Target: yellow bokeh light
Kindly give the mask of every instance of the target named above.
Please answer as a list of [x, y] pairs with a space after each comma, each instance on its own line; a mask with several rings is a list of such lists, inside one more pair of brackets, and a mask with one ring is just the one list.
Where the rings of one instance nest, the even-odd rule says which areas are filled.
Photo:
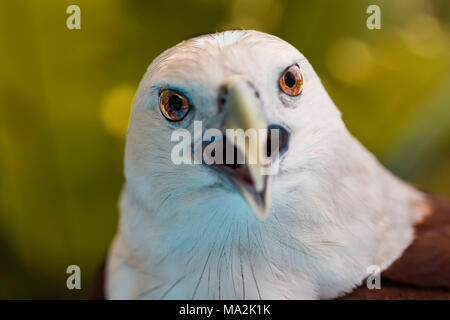
[[406, 45], [414, 54], [425, 57], [433, 58], [444, 52], [447, 44], [446, 36], [439, 22], [435, 17], [428, 15], [418, 15], [412, 19], [405, 29], [398, 29], [398, 30]]
[[124, 138], [126, 135], [132, 102], [136, 89], [135, 87], [129, 84], [121, 84], [107, 93], [102, 103], [100, 113], [100, 119], [103, 126], [109, 134], [118, 138]]
[[349, 37], [341, 38], [334, 42], [328, 51], [326, 57], [326, 64], [331, 74], [337, 79], [345, 83], [352, 85], [361, 84], [369, 75], [371, 71], [373, 62], [371, 50], [367, 44], [355, 38]]

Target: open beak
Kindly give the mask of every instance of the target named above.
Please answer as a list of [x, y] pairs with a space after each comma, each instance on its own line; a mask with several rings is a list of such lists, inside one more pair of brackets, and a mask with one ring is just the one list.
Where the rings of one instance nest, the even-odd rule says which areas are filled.
[[[264, 173], [267, 166], [262, 156], [266, 151], [267, 141], [267, 123], [261, 109], [261, 102], [255, 89], [250, 82], [241, 76], [235, 75], [229, 78], [225, 81], [224, 86], [226, 93], [226, 115], [224, 120], [222, 129], [226, 131], [227, 144], [234, 146], [234, 151], [244, 156], [245, 163], [238, 165], [217, 165], [227, 174], [231, 181], [248, 203], [258, 217], [262, 219], [266, 218], [269, 212], [271, 200], [270, 190], [269, 189], [271, 176]], [[257, 134], [257, 139], [251, 138], [251, 134], [246, 136], [250, 129], [251, 133]], [[230, 128], [233, 134], [229, 134]]]

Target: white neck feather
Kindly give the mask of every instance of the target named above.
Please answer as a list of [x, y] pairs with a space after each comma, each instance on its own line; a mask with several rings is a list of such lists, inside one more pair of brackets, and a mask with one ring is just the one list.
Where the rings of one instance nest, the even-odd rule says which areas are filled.
[[412, 240], [414, 224], [421, 219], [423, 212], [414, 204], [423, 200], [422, 194], [393, 176], [347, 132], [339, 137], [344, 140], [341, 161], [311, 169], [299, 166], [296, 175], [283, 175], [283, 166], [280, 175], [274, 182], [273, 209], [269, 218], [264, 221], [257, 220], [239, 196], [227, 194], [223, 199], [223, 206], [218, 208], [215, 200], [212, 207], [208, 205], [208, 190], [199, 201], [185, 206], [175, 204], [167, 212], [153, 212], [140, 205], [129, 186], [125, 186], [121, 200], [121, 219], [118, 233], [110, 253], [108, 265], [107, 293], [110, 298], [241, 299], [302, 299], [333, 298], [350, 291], [368, 276], [367, 267], [377, 265], [383, 270], [399, 257]]

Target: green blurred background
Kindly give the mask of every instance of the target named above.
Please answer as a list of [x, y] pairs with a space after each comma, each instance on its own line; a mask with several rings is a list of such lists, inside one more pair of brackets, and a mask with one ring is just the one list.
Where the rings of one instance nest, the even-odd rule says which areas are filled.
[[[117, 201], [123, 180], [122, 167], [124, 140], [131, 100], [140, 80], [149, 64], [160, 52], [184, 39], [201, 34], [235, 28], [257, 29], [277, 35], [296, 46], [312, 63], [328, 91], [342, 112], [349, 129], [392, 171], [425, 190], [450, 197], [450, 1], [409, 0], [383, 1], [370, 0], [312, 1], [241, 0], [229, 1], [106, 1], [19, 0], [0, 2], [0, 298], [83, 298], [97, 267], [105, 255], [115, 230], [118, 216]], [[82, 291], [66, 289], [66, 267], [72, 264], [80, 265], [82, 273]], [[381, 6], [381, 30], [366, 29], [366, 9], [371, 3]], [[68, 30], [66, 8], [73, 3], [81, 7], [81, 30]]]

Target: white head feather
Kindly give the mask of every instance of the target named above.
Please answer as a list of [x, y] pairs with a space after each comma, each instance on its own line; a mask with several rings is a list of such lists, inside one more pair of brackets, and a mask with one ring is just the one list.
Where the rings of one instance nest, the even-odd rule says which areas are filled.
[[[255, 31], [229, 31], [187, 40], [166, 51], [153, 61], [146, 73], [135, 96], [126, 145], [125, 166], [126, 183], [121, 200], [121, 217], [118, 233], [110, 253], [108, 264], [107, 293], [109, 298], [242, 299], [298, 299], [333, 298], [350, 291], [368, 276], [366, 270], [371, 265], [377, 265], [384, 269], [396, 259], [411, 242], [413, 234], [412, 225], [421, 218], [422, 212], [412, 204], [422, 199], [422, 195], [390, 174], [348, 132], [337, 109], [307, 59], [288, 43], [276, 37]], [[177, 125], [192, 131], [193, 120], [203, 120], [203, 127], [218, 127], [216, 100], [220, 84], [231, 74], [245, 75], [259, 89], [263, 113], [270, 122], [285, 125], [291, 132], [290, 147], [280, 162], [280, 171], [272, 180], [272, 202], [269, 219], [261, 220], [257, 218], [241, 195], [231, 186], [201, 165], [174, 165], [171, 160], [171, 133], [176, 127], [162, 116], [158, 107], [158, 92], [160, 88], [175, 87], [188, 94], [195, 106], [195, 111]], [[279, 92], [278, 79], [284, 70], [295, 62], [300, 66], [304, 79], [303, 93], [297, 98], [290, 98]]]

